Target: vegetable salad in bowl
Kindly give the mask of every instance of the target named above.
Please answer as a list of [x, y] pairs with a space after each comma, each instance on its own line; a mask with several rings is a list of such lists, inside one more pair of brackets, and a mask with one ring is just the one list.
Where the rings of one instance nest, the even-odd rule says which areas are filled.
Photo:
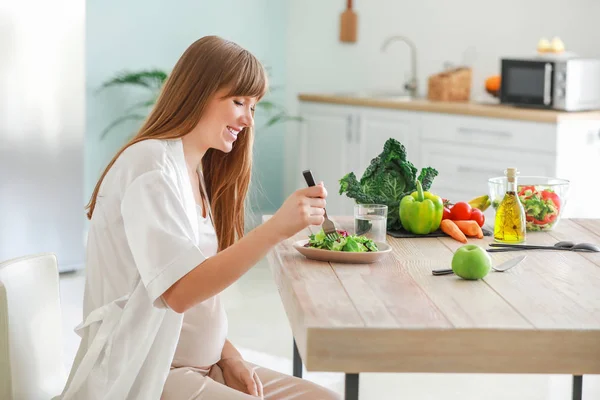
[[[519, 198], [525, 210], [526, 218], [526, 227], [527, 231], [549, 231], [553, 229], [559, 221], [566, 203], [569, 186], [569, 180], [554, 178], [530, 176], [517, 177], [517, 188]], [[506, 192], [506, 177], [497, 177], [489, 180], [489, 185], [491, 201], [494, 208], [497, 208]]]
[[339, 236], [337, 240], [332, 240], [326, 237], [326, 236], [322, 228], [318, 233], [309, 235], [309, 240], [304, 247], [309, 247], [334, 251], [355, 252], [375, 252], [379, 251], [377, 245], [370, 239], [364, 236], [349, 235], [346, 230], [337, 230]]

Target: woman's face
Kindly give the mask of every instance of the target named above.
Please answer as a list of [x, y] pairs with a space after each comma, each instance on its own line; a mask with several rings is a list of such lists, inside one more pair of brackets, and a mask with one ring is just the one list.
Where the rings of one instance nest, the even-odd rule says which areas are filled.
[[202, 146], [206, 150], [213, 148], [227, 153], [231, 151], [233, 144], [237, 138], [238, 134], [245, 134], [241, 131], [247, 127], [252, 127], [254, 123], [253, 114], [257, 99], [252, 97], [223, 97], [228, 91], [224, 89], [217, 92], [209, 102], [202, 117], [194, 130], [202, 142]]

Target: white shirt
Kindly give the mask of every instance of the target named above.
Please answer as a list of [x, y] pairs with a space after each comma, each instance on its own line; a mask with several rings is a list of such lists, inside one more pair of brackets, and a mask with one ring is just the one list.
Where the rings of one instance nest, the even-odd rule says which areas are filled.
[[91, 400], [100, 399], [159, 399], [173, 359], [182, 325], [183, 315], [168, 308], [160, 296], [171, 286], [207, 258], [198, 246], [199, 238], [197, 209], [184, 157], [181, 140], [152, 140], [135, 143], [123, 152], [104, 179], [89, 228], [86, 261], [86, 280], [83, 309], [84, 321], [75, 329], [82, 339], [62, 398]]
[[[183, 323], [172, 365], [174, 367], [192, 367], [202, 369], [208, 369], [220, 360], [223, 347], [227, 336], [228, 324], [226, 313], [219, 294], [196, 305], [184, 313]], [[198, 246], [206, 257], [210, 257], [216, 254], [218, 249], [218, 243], [210, 212], [205, 219], [202, 215], [202, 208], [198, 206], [199, 241]]]

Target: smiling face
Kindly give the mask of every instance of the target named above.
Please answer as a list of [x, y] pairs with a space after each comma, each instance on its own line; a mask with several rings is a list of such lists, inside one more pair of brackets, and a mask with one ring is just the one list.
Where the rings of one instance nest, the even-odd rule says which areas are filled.
[[254, 123], [253, 115], [257, 100], [255, 97], [244, 97], [240, 96], [226, 97], [228, 90], [224, 89], [218, 91], [208, 103], [202, 116], [194, 130], [203, 150], [205, 151], [211, 148], [227, 153], [231, 151], [233, 147], [233, 143], [237, 140], [238, 135], [246, 134], [244, 128], [252, 127]]

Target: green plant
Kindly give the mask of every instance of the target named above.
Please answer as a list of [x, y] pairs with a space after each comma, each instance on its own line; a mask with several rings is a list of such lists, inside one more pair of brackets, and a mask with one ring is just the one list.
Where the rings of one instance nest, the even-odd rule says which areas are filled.
[[[127, 121], [141, 121], [145, 119], [149, 110], [155, 103], [162, 87], [168, 75], [165, 71], [158, 69], [149, 69], [151, 70], [129, 71], [122, 71], [103, 83], [98, 90], [97, 93], [111, 87], [122, 87], [126, 86], [143, 88], [149, 92], [146, 99], [133, 105], [126, 109], [122, 115], [111, 122], [101, 133], [100, 138], [103, 139], [115, 127]], [[279, 105], [274, 102], [267, 99], [264, 99], [257, 103], [257, 107], [261, 107], [269, 114], [269, 118], [265, 124], [267, 127], [288, 121], [299, 121], [302, 119], [297, 116], [291, 116]]]

